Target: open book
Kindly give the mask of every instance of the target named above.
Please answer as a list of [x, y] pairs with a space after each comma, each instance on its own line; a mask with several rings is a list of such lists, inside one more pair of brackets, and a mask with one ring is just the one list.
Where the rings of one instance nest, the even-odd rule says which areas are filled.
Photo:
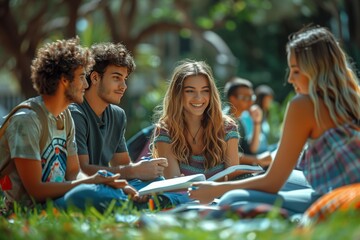
[[197, 174], [158, 181], [151, 183], [138, 191], [140, 196], [155, 193], [170, 191], [177, 191], [186, 190], [193, 182], [206, 181], [206, 180], [211, 181], [215, 181], [222, 178], [227, 175], [234, 172], [238, 172], [238, 174], [253, 173], [260, 173], [265, 172], [263, 168], [259, 166], [245, 165], [236, 165], [228, 168], [218, 173], [207, 179], [204, 174]]
[[201, 174], [195, 174], [193, 175], [192, 175], [180, 177], [169, 179], [157, 181], [151, 183], [138, 191], [140, 196], [155, 193], [161, 192], [172, 191], [176, 190], [179, 191], [182, 189], [187, 190], [187, 189], [193, 182], [204, 181], [206, 180], [205, 175]]
[[207, 179], [209, 181], [215, 181], [220, 179], [232, 173], [236, 172], [239, 174], [237, 175], [248, 173], [260, 173], [264, 172], [264, 170], [261, 166], [257, 165], [247, 165], [241, 164], [243, 165], [236, 165], [229, 167], [218, 173]]

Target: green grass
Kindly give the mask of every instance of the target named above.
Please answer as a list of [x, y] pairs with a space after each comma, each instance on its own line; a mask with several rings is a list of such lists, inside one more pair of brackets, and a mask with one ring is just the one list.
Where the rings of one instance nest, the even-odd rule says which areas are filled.
[[151, 240], [174, 239], [247, 239], [251, 240], [260, 239], [340, 239], [360, 239], [360, 211], [353, 211], [335, 213], [324, 222], [306, 227], [299, 227], [299, 224], [285, 220], [271, 213], [262, 218], [250, 219], [240, 219], [235, 216], [220, 220], [206, 220], [201, 218], [193, 212], [175, 216], [168, 214], [152, 212], [140, 212], [125, 206], [121, 208], [110, 206], [107, 212], [101, 214], [93, 208], [89, 208], [83, 213], [74, 210], [62, 211], [54, 210], [50, 204], [47, 209], [15, 209], [15, 213], [8, 216], [0, 216], [0, 239], [38, 239], [63, 240], [78, 239], [89, 240], [94, 239], [98, 240], [115, 239], [147, 239]]

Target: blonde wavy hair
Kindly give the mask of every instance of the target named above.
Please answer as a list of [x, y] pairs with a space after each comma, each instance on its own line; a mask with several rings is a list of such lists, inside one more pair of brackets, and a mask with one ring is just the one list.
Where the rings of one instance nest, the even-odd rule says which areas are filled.
[[[208, 80], [210, 91], [210, 99], [209, 104], [204, 113], [202, 121], [202, 126], [204, 130], [203, 136], [204, 144], [203, 153], [206, 159], [204, 164], [206, 169], [213, 167], [223, 162], [227, 162], [226, 155], [226, 143], [224, 139], [225, 134], [224, 125], [234, 121], [222, 114], [221, 107], [221, 101], [219, 93], [214, 80], [211, 68], [203, 61], [184, 60], [175, 68], [162, 104], [156, 108], [154, 116], [157, 120], [156, 127], [165, 129], [169, 134], [172, 140], [171, 147], [173, 153], [179, 162], [189, 164], [189, 159], [192, 154], [190, 145], [187, 142], [184, 134], [186, 126], [184, 114], [183, 97], [183, 88], [184, 81], [188, 76], [204, 75]], [[153, 156], [158, 157], [157, 150], [152, 142], [151, 147]], [[154, 134], [160, 134], [155, 129]]]
[[286, 48], [288, 56], [294, 53], [299, 68], [309, 79], [309, 95], [315, 107], [315, 118], [320, 127], [321, 119], [319, 108], [320, 103], [319, 98], [323, 99], [326, 106], [330, 113], [332, 119], [336, 125], [347, 123], [351, 123], [360, 119], [360, 90], [358, 80], [348, 60], [346, 55], [339, 45], [332, 33], [325, 28], [316, 26], [317, 27], [307, 27], [291, 35], [290, 36]]

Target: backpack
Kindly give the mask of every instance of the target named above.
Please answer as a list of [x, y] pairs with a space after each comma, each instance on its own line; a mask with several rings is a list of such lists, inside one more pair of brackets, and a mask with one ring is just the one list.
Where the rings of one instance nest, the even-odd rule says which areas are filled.
[[151, 125], [147, 127], [142, 129], [128, 140], [126, 144], [127, 144], [128, 152], [132, 161], [135, 162], [139, 161], [141, 153], [145, 151], [146, 153], [149, 152], [149, 143], [151, 136], [153, 133], [155, 126]]
[[[49, 134], [48, 129], [48, 123], [46, 115], [42, 109], [40, 105], [31, 98], [30, 98], [13, 108], [10, 112], [5, 118], [0, 128], [0, 140], [5, 133], [6, 128], [8, 127], [10, 118], [19, 110], [24, 108], [31, 109], [36, 112], [42, 125], [42, 132], [40, 140], [40, 149], [44, 149]], [[8, 176], [8, 174], [12, 172], [15, 167], [14, 161], [9, 158], [5, 160], [5, 164], [1, 167], [0, 172], [0, 186], [3, 191], [11, 189], [11, 182]]]

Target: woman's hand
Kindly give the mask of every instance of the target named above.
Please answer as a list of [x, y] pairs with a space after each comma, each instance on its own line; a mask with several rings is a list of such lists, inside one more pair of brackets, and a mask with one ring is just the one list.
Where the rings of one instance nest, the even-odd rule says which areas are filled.
[[262, 109], [257, 105], [255, 104], [251, 106], [249, 110], [250, 115], [254, 123], [260, 123], [262, 120], [263, 116], [263, 112]]
[[212, 182], [209, 181], [205, 182], [198, 182], [194, 183], [189, 187], [188, 194], [190, 198], [195, 199], [200, 201], [200, 203], [205, 204], [211, 203], [216, 197], [220, 197], [223, 193], [221, 189], [221, 183], [217, 182]]
[[172, 178], [184, 177], [185, 175], [184, 174], [180, 174], [180, 176], [175, 176]]
[[269, 167], [270, 163], [271, 164], [273, 160], [271, 155], [269, 154], [264, 156], [263, 156], [260, 158], [259, 158], [257, 162], [258, 164], [259, 165], [264, 168]]

